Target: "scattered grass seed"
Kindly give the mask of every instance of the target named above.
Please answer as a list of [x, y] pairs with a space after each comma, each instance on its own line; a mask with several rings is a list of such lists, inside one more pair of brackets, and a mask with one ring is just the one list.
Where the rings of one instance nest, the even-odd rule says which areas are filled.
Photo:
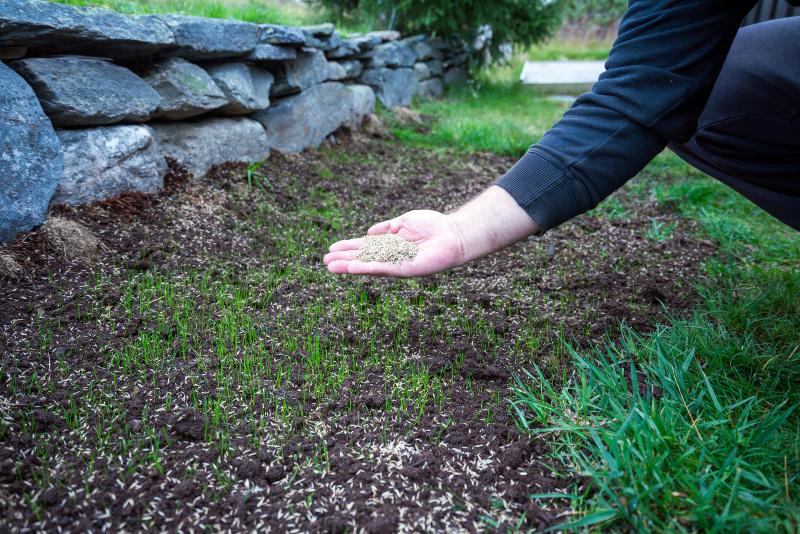
[[412, 261], [416, 256], [418, 252], [418, 247], [416, 243], [406, 240], [396, 234], [387, 233], [389, 234], [371, 235], [365, 236], [365, 242], [363, 247], [359, 250], [358, 257], [361, 261], [368, 262], [374, 261], [379, 262], [400, 263]]

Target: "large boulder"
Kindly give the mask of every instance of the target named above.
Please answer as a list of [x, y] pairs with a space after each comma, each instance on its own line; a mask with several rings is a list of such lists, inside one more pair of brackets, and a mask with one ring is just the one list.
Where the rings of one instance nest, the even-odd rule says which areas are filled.
[[203, 177], [213, 166], [231, 162], [249, 163], [266, 159], [270, 153], [266, 133], [260, 123], [246, 118], [211, 118], [194, 122], [162, 123], [152, 125], [162, 156], [172, 158], [185, 167], [196, 177]]
[[146, 82], [129, 70], [105, 60], [78, 56], [62, 56], [58, 57], [24, 59], [16, 62], [12, 65], [34, 89], [46, 113], [56, 126], [77, 126], [106, 125], [121, 122], [142, 122], [148, 120], [159, 108], [160, 96]]
[[228, 19], [221, 19], [180, 15], [144, 15], [137, 18], [146, 23], [163, 23], [171, 30], [174, 36], [174, 48], [170, 54], [194, 60], [236, 57], [248, 55], [255, 47], [258, 42], [259, 34], [259, 28], [256, 24]]
[[444, 85], [441, 78], [435, 77], [437, 78], [432, 78], [419, 82], [417, 95], [421, 98], [429, 100], [436, 99], [443, 95], [444, 91]]
[[273, 81], [273, 77], [268, 71], [241, 63], [227, 63], [208, 67], [207, 71], [217, 86], [221, 89], [229, 103], [218, 110], [223, 113], [235, 115], [247, 114], [265, 109], [269, 106], [269, 94], [271, 85]]
[[416, 61], [416, 55], [411, 45], [402, 41], [390, 41], [377, 46], [369, 53], [369, 66], [373, 68], [386, 67], [412, 67]]
[[141, 20], [104, 9], [75, 7], [42, 0], [3, 0], [0, 4], [0, 41], [5, 46], [21, 45], [28, 47], [29, 55], [61, 53], [84, 53], [97, 56], [98, 51], [105, 57], [128, 58], [145, 56], [174, 46], [174, 35], [167, 25], [157, 20]]
[[298, 54], [296, 59], [275, 65], [271, 67], [275, 80], [271, 88], [270, 96], [279, 97], [297, 93], [323, 81], [327, 80], [329, 76], [328, 64], [323, 52], [319, 50], [303, 48]]
[[52, 200], [52, 204], [82, 205], [113, 197], [126, 192], [156, 192], [163, 187], [163, 178], [166, 172], [166, 162], [159, 152], [151, 128], [141, 125], [120, 125], [116, 126], [73, 130], [61, 130], [57, 132], [61, 143], [64, 156], [64, 173]]
[[387, 108], [410, 105], [413, 97], [417, 92], [418, 82], [413, 68], [400, 68], [396, 69], [384, 68], [371, 68], [365, 70], [359, 78], [360, 82], [373, 88], [381, 102]]
[[246, 59], [256, 63], [263, 62], [286, 61], [295, 59], [297, 56], [297, 52], [294, 47], [275, 45], [264, 43], [256, 45], [256, 46], [252, 52], [248, 55]]
[[174, 120], [179, 120], [199, 115], [226, 106], [229, 102], [222, 90], [218, 87], [206, 71], [200, 67], [181, 58], [168, 58], [154, 66], [146, 78], [147, 83], [158, 93], [161, 99], [158, 111], [156, 116]]
[[48, 204], [62, 175], [63, 159], [58, 138], [49, 119], [45, 115], [34, 92], [18, 74], [0, 62], [0, 243], [8, 242], [18, 233], [30, 230], [44, 222]]
[[259, 40], [260, 43], [264, 43], [278, 45], [289, 45], [297, 47], [304, 46], [306, 39], [306, 33], [298, 28], [293, 28], [279, 25], [269, 24], [262, 24], [258, 26], [260, 31]]
[[368, 87], [358, 86], [348, 86], [335, 82], [326, 82], [312, 87], [298, 95], [288, 97], [276, 102], [266, 110], [252, 116], [264, 125], [270, 147], [281, 152], [298, 152], [308, 148], [318, 147], [327, 136], [342, 126], [360, 123], [364, 116], [372, 112], [374, 108], [374, 95], [371, 100], [366, 92], [372, 92]]

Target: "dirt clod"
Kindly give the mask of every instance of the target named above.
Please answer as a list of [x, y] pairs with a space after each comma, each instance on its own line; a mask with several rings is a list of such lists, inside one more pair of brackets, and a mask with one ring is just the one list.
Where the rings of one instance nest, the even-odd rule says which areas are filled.
[[101, 241], [87, 228], [79, 223], [59, 217], [51, 217], [40, 228], [41, 233], [48, 245], [62, 253], [65, 258], [87, 264], [93, 260], [102, 246]]
[[365, 245], [359, 250], [358, 257], [361, 261], [368, 262], [372, 261], [377, 262], [400, 263], [412, 261], [416, 257], [418, 250], [418, 246], [413, 242], [406, 240], [395, 234], [390, 234], [370, 235], [365, 236]]

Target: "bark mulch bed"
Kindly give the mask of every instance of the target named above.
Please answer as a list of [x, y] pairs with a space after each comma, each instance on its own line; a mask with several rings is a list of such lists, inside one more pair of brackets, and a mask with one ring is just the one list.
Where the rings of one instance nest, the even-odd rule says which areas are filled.
[[[713, 251], [710, 245], [693, 237], [693, 224], [648, 200], [620, 193], [625, 217], [582, 216], [556, 230], [451, 273], [419, 280], [345, 279], [328, 276], [320, 260], [329, 242], [363, 234], [369, 224], [414, 208], [451, 209], [478, 193], [514, 162], [494, 155], [455, 156], [357, 137], [338, 136], [336, 145], [296, 156], [273, 155], [262, 167], [225, 166], [198, 182], [173, 165], [162, 195], [132, 194], [88, 207], [56, 209], [55, 215], [82, 224], [103, 243], [95, 258], [69, 258], [69, 250], [54, 247], [40, 231], [23, 236], [2, 251], [22, 267], [22, 273], [2, 275], [0, 290], [0, 531], [253, 529], [279, 531], [468, 531], [544, 527], [568, 519], [568, 501], [536, 501], [527, 495], [572, 490], [582, 481], [550, 456], [548, 442], [520, 434], [507, 406], [515, 373], [536, 363], [554, 378], [570, 371], [561, 338], [583, 348], [618, 335], [621, 322], [643, 332], [665, 315], [690, 308], [700, 261]], [[652, 236], [653, 219], [674, 230], [668, 235]]]

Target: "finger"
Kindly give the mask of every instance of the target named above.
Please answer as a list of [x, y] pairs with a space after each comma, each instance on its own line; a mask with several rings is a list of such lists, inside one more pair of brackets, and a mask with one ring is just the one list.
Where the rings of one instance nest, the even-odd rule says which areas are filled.
[[400, 227], [400, 223], [399, 218], [384, 221], [376, 224], [369, 228], [367, 232], [368, 235], [374, 235], [390, 233], [396, 233]]
[[400, 269], [398, 265], [393, 263], [379, 262], [364, 262], [356, 260], [357, 261], [351, 261], [348, 266], [348, 273], [354, 275], [387, 276], [400, 276]]
[[329, 272], [336, 274], [364, 275], [379, 276], [400, 276], [399, 268], [394, 264], [389, 263], [352, 261], [342, 260], [336, 260], [331, 262], [327, 265]]
[[354, 238], [356, 239], [341, 240], [332, 244], [329, 248], [329, 252], [341, 251], [350, 250], [356, 250], [362, 247], [364, 243], [364, 238]]
[[326, 265], [333, 261], [341, 260], [350, 261], [357, 259], [358, 257], [359, 250], [345, 250], [341, 251], [330, 252], [325, 255], [322, 262]]

